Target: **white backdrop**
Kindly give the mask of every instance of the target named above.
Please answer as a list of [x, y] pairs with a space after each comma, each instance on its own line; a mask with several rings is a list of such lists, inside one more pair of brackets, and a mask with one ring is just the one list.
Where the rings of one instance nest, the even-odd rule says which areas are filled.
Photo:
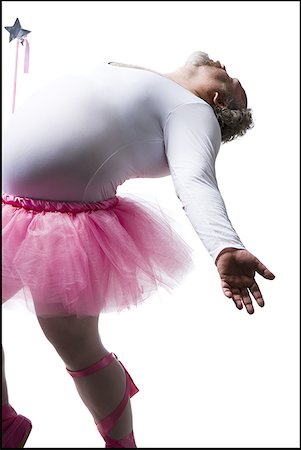
[[[3, 124], [10, 118], [16, 41], [8, 42], [9, 35], [3, 26], [11, 26], [18, 16], [22, 27], [32, 31], [28, 36], [31, 50], [29, 75], [22, 73], [24, 49], [20, 46], [16, 109], [36, 88], [64, 72], [111, 60], [142, 65], [166, 73], [182, 65], [190, 53], [200, 49], [224, 63], [230, 75], [239, 78], [246, 90], [255, 120], [255, 127], [239, 140], [222, 146], [217, 162], [218, 182], [231, 220], [246, 247], [262, 261], [277, 276], [273, 282], [256, 277], [266, 302], [264, 309], [256, 308], [253, 316], [238, 310], [222, 293], [218, 274], [214, 264], [188, 222], [175, 195], [169, 178], [126, 182], [119, 191], [145, 194], [152, 191], [160, 202], [179, 217], [179, 229], [183, 236], [197, 251], [196, 269], [172, 296], [165, 294], [130, 312], [102, 315], [99, 327], [104, 344], [118, 355], [133, 377], [141, 392], [132, 399], [136, 440], [139, 447], [200, 448], [299, 448], [299, 158], [299, 2], [185, 1], [108, 1], [43, 1], [3, 1], [2, 6]], [[34, 427], [25, 447], [102, 448], [103, 443], [90, 416], [78, 396], [71, 378], [66, 373], [62, 362], [42, 333], [35, 318], [26, 311], [3, 310], [2, 339], [6, 355], [6, 365], [10, 402], [21, 413], [31, 418]]]

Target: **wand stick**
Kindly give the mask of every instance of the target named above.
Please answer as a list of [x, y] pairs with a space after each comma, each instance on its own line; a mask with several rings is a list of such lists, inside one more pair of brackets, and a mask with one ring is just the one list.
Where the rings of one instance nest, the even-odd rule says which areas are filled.
[[13, 96], [12, 113], [14, 113], [15, 107], [16, 95], [17, 87], [17, 83], [18, 65], [18, 61], [19, 45], [19, 41], [17, 38], [16, 43], [16, 53], [15, 66], [14, 83]]

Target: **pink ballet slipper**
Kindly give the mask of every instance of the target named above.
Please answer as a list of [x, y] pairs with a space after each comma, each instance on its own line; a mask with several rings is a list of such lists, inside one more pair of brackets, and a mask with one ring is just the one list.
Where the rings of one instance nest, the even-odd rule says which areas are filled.
[[126, 375], [126, 389], [123, 398], [120, 403], [112, 413], [97, 424], [96, 425], [99, 431], [106, 443], [106, 448], [137, 448], [135, 441], [133, 432], [123, 438], [117, 440], [108, 436], [108, 432], [112, 429], [124, 410], [130, 398], [138, 392], [139, 390], [133, 381], [130, 375], [114, 353], [110, 353], [95, 364], [83, 370], [77, 371], [73, 371], [67, 370], [70, 375], [75, 378], [89, 375], [107, 366], [116, 358], [123, 368]]
[[133, 433], [132, 431], [129, 435], [121, 439], [117, 440], [115, 440], [109, 437], [110, 436], [105, 436], [106, 445], [105, 448], [136, 448], [135, 442], [135, 441]]
[[30, 433], [32, 428], [32, 424], [29, 419], [21, 415], [17, 414], [10, 404], [2, 405], [2, 448], [23, 448]]

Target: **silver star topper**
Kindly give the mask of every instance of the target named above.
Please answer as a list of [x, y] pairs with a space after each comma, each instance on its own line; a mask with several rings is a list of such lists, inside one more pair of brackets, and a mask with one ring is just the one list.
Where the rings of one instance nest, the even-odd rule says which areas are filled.
[[32, 31], [26, 30], [21, 28], [21, 25], [19, 20], [18, 17], [15, 21], [14, 25], [9, 27], [9, 26], [4, 27], [10, 34], [9, 38], [9, 42], [10, 42], [15, 39], [19, 39], [21, 42], [23, 45], [24, 37]]

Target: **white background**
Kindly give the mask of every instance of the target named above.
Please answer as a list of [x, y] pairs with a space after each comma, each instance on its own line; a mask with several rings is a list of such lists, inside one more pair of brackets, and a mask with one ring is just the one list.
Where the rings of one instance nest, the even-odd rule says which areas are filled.
[[[132, 399], [136, 440], [139, 447], [200, 448], [299, 448], [299, 168], [299, 2], [184, 1], [126, 2], [3, 1], [2, 5], [3, 111], [4, 124], [10, 116], [11, 110], [16, 41], [8, 42], [9, 35], [3, 26], [11, 26], [18, 16], [22, 27], [32, 31], [28, 36], [31, 50], [29, 75], [22, 73], [24, 50], [20, 45], [17, 100], [16, 107], [38, 87], [64, 72], [111, 60], [142, 65], [163, 72], [168, 72], [182, 65], [190, 53], [200, 49], [224, 63], [230, 75], [239, 78], [246, 90], [256, 126], [238, 141], [222, 146], [217, 162], [218, 183], [232, 222], [243, 242], [277, 277], [272, 282], [256, 276], [266, 302], [264, 309], [257, 307], [253, 316], [236, 309], [232, 301], [223, 296], [217, 271], [211, 259], [187, 221], [175, 195], [170, 179], [127, 182], [120, 190], [144, 194], [151, 190], [162, 204], [178, 215], [181, 234], [198, 252], [196, 269], [172, 296], [165, 294], [130, 312], [102, 315], [99, 326], [104, 345], [118, 355], [133, 377], [141, 392]], [[42, 333], [35, 318], [26, 311], [3, 310], [3, 344], [5, 349], [10, 403], [21, 413], [31, 417], [33, 428], [26, 447], [79, 448], [104, 447], [89, 413], [79, 399], [72, 380], [66, 373], [62, 362]]]

